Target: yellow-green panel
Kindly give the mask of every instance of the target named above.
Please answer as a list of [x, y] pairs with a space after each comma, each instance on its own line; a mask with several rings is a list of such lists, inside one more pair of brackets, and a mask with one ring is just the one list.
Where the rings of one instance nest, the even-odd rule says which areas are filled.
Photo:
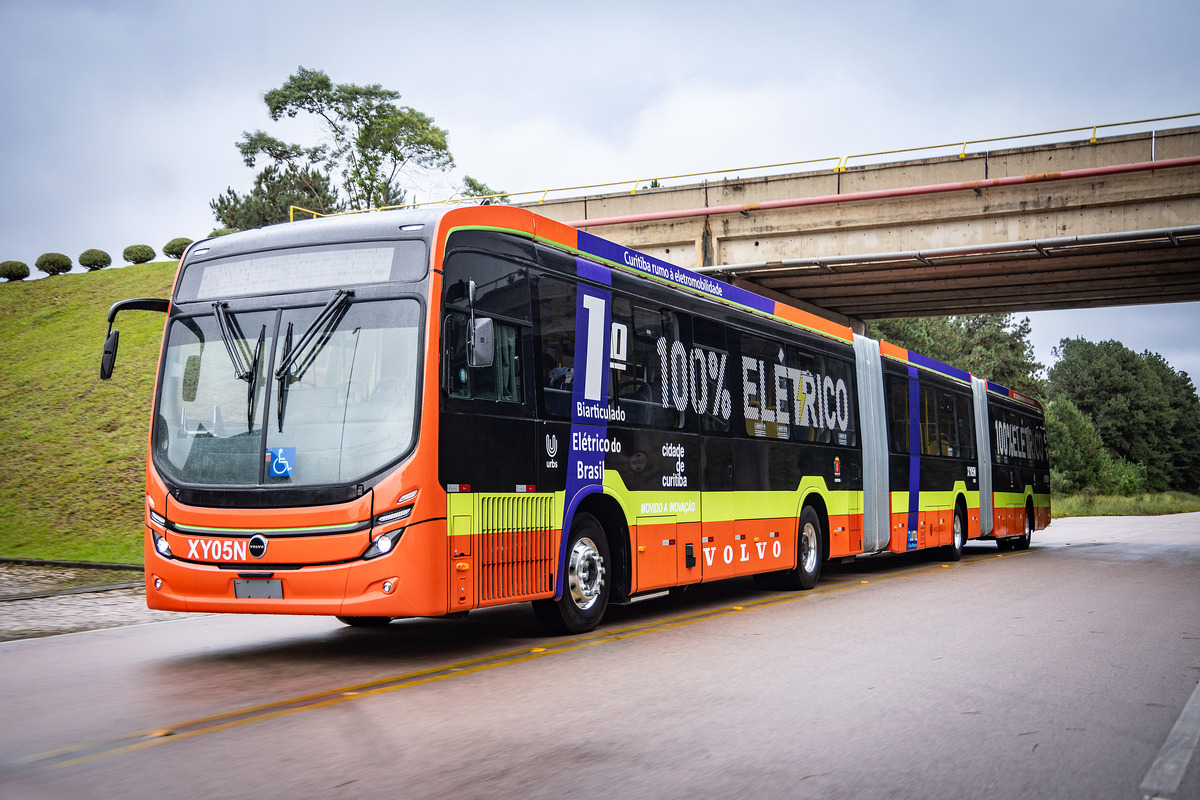
[[[954, 508], [956, 500], [960, 494], [964, 497], [968, 508], [978, 509], [979, 505], [979, 492], [967, 492], [964, 482], [955, 482], [954, 488], [948, 491], [923, 491], [919, 493], [918, 504], [918, 511], [949, 510]], [[903, 491], [893, 491], [891, 495], [891, 513], [896, 514], [909, 513], [909, 492]]]
[[[468, 535], [482, 532], [483, 515], [481, 505], [484, 500], [497, 500], [507, 499], [527, 501], [536, 497], [552, 497], [552, 504], [550, 514], [555, 529], [561, 524], [564, 504], [564, 492], [531, 494], [527, 493], [455, 493], [447, 494], [447, 514], [448, 520], [447, 531], [450, 536]], [[470, 524], [465, 524], [468, 519]]]
[[998, 509], [1007, 509], [1024, 508], [1026, 496], [1024, 492], [994, 492], [994, 507]]

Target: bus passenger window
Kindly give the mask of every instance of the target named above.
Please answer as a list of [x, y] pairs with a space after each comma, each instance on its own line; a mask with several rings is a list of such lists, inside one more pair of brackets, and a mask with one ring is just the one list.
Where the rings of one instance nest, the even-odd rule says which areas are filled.
[[575, 376], [574, 372], [576, 308], [576, 289], [574, 284], [547, 277], [538, 279], [536, 308], [540, 321], [538, 377], [541, 383], [542, 401], [547, 417], [560, 419], [570, 419]]
[[941, 446], [939, 438], [937, 423], [937, 416], [936, 391], [931, 387], [922, 385], [920, 389], [921, 431], [922, 455], [941, 455]]
[[720, 323], [701, 316], [692, 317], [694, 350], [691, 356], [693, 360], [692, 401], [693, 409], [700, 409], [700, 421], [701, 431], [707, 433], [729, 433], [733, 404], [730, 389], [731, 362], [727, 347], [725, 327]]
[[828, 393], [829, 386], [823, 383], [826, 407], [825, 420], [832, 443], [845, 446], [857, 446], [857, 415], [855, 369], [851, 363], [832, 356], [826, 359], [826, 373], [831, 381], [834, 389], [832, 394]]
[[957, 404], [960, 456], [964, 458], [973, 460], [975, 456], [975, 429], [973, 411], [972, 398], [964, 395], [958, 395]]
[[[799, 377], [799, 373], [789, 372], [785, 349], [781, 344], [743, 333], [740, 343], [741, 354], [735, 374], [740, 376], [740, 395], [746, 435], [751, 437], [788, 440], [791, 436], [791, 428], [794, 423], [812, 427], [806, 434], [820, 434], [825, 430], [818, 411], [813, 411], [813, 402], [819, 389], [815, 383], [815, 375], [809, 372], [809, 385], [806, 389], [804, 381], [791, 380], [791, 376]], [[807, 390], [810, 400], [808, 405], [800, 404], [801, 419], [792, 420], [797, 410], [791, 400], [793, 393], [803, 396]], [[801, 440], [818, 440], [804, 436]]]
[[446, 391], [451, 397], [462, 398], [470, 398], [469, 373], [467, 362], [467, 316], [462, 314], [448, 314], [445, 323], [444, 339], [446, 343]]
[[[792, 382], [793, 406], [792, 416], [795, 427], [791, 437], [795, 441], [821, 443], [830, 443], [831, 436], [822, 402], [825, 396], [824, 374], [826, 370], [826, 362], [823, 357], [804, 350], [789, 348], [787, 354], [788, 366], [794, 369]], [[833, 396], [835, 416], [837, 397], [836, 390]]]
[[520, 355], [520, 331], [516, 326], [499, 322], [494, 325], [495, 348], [492, 366], [473, 369], [467, 365], [467, 335], [470, 318], [465, 314], [453, 312], [447, 315], [445, 326], [446, 356], [446, 390], [450, 397], [488, 400], [510, 403], [523, 403]]
[[939, 409], [938, 413], [941, 436], [939, 443], [942, 456], [961, 457], [958, 441], [958, 433], [955, 394], [939, 391]]
[[887, 383], [888, 390], [887, 397], [889, 438], [891, 446], [891, 452], [899, 454], [909, 454], [909, 443], [908, 380], [895, 376], [888, 376]]
[[[630, 371], [618, 387], [618, 401], [628, 423], [675, 429], [684, 427], [688, 396], [684, 381], [672, 382], [681, 365], [672, 363], [676, 342], [683, 348], [687, 343], [681, 341], [679, 318], [673, 312], [666, 310], [651, 310], [635, 307], [633, 311], [633, 326], [631, 347], [633, 358]], [[680, 410], [678, 401], [682, 397], [685, 407]], [[686, 369], [686, 358], [681, 366]]]

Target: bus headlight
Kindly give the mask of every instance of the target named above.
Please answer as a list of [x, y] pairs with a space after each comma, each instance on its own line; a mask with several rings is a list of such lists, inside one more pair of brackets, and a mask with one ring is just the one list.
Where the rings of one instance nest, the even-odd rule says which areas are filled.
[[385, 555], [392, 551], [403, 533], [403, 529], [399, 529], [378, 536], [363, 555], [363, 559], [370, 559]]
[[173, 557], [168, 540], [156, 531], [151, 530], [155, 550], [165, 558], [171, 558]]

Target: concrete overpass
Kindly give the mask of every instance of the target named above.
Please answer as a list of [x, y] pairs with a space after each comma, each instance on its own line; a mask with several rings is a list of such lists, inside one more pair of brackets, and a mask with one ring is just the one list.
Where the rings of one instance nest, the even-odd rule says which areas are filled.
[[1200, 300], [1200, 126], [972, 153], [898, 162], [856, 165], [843, 162], [824, 170], [603, 194], [525, 204], [541, 213], [668, 260], [859, 327], [862, 320], [909, 316], [1009, 312]]

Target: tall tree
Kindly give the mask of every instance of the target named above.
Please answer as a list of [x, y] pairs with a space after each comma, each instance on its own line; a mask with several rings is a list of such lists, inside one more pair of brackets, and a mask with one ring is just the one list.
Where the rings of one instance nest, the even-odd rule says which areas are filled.
[[1145, 468], [1114, 457], [1104, 445], [1091, 420], [1068, 399], [1060, 398], [1046, 404], [1046, 422], [1051, 470], [1051, 487], [1053, 491], [1070, 494], [1089, 489], [1107, 494], [1133, 495], [1145, 488]]
[[1200, 483], [1200, 469], [1195, 456], [1200, 443], [1200, 399], [1187, 375], [1175, 372], [1159, 355], [1151, 353], [1137, 354], [1117, 341], [1091, 342], [1081, 338], [1063, 339], [1054, 351], [1057, 361], [1049, 373], [1050, 400], [1068, 399], [1092, 419], [1105, 446], [1116, 456], [1145, 467], [1148, 488], [1155, 490], [1179, 489], [1194, 490]]
[[1036, 361], [1030, 340], [1031, 324], [1027, 317], [1017, 321], [1012, 314], [895, 319], [871, 322], [869, 334], [929, 357], [1037, 398], [1045, 397], [1045, 386], [1039, 375], [1045, 367]]
[[285, 116], [292, 118], [303, 112], [317, 117], [331, 145], [308, 148], [281, 141], [264, 132], [244, 133], [238, 147], [250, 167], [261, 154], [278, 162], [305, 157], [315, 164], [323, 164], [341, 176], [340, 192], [344, 192], [349, 208], [361, 210], [391, 205], [404, 197], [399, 181], [402, 171], [414, 169], [447, 170], [455, 164], [448, 148], [447, 131], [434, 125], [433, 118], [410, 107], [395, 104], [401, 94], [378, 85], [334, 84], [324, 72], [301, 67], [281, 86], [266, 93], [264, 99], [273, 122]]
[[1146, 350], [1141, 356], [1149, 369], [1157, 375], [1162, 385], [1163, 401], [1167, 407], [1164, 416], [1165, 427], [1158, 456], [1163, 462], [1169, 465], [1173, 488], [1194, 491], [1200, 487], [1200, 399], [1197, 395], [1196, 388], [1187, 373], [1174, 370], [1161, 355]]

